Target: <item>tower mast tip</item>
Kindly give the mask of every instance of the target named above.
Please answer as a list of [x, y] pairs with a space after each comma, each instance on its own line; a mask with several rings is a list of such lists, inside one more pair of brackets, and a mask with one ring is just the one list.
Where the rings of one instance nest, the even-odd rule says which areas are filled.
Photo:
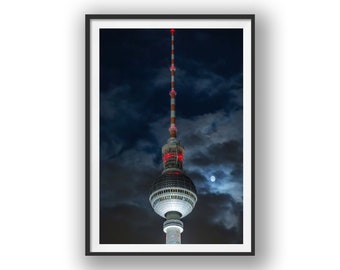
[[175, 30], [171, 28], [170, 33], [171, 31], [171, 63], [170, 67], [171, 81], [171, 86], [170, 93], [169, 93], [171, 97], [170, 102], [171, 115], [170, 116], [170, 125], [169, 129], [170, 137], [175, 138], [176, 138], [177, 134], [177, 129], [175, 123], [176, 123], [175, 108], [175, 98], [176, 94], [175, 87], [175, 70], [176, 72], [175, 61], [174, 42], [174, 34]]

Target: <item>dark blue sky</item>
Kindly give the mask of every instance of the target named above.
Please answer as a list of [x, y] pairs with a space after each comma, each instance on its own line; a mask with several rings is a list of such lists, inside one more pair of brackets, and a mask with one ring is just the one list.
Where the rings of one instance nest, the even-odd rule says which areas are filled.
[[[168, 130], [170, 119], [170, 98], [168, 93], [170, 89], [170, 36], [169, 29], [102, 29], [100, 33], [100, 233], [101, 243], [122, 244], [165, 243], [165, 235], [162, 230], [163, 219], [153, 212], [148, 200], [150, 185], [162, 171], [161, 148], [169, 136]], [[243, 146], [242, 142], [243, 54], [243, 34], [241, 29], [178, 29], [175, 34], [176, 90], [176, 110], [178, 137], [185, 149], [184, 162], [184, 170], [196, 185], [198, 193], [198, 201], [192, 213], [183, 219], [184, 229], [182, 236], [182, 244], [193, 244], [242, 243], [243, 188], [242, 165]], [[210, 176], [215, 176], [216, 182], [210, 182]]]

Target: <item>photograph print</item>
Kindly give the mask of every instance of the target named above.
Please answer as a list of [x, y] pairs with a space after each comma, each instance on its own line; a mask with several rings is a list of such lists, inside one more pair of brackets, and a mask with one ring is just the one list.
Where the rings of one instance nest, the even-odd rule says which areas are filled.
[[86, 15], [86, 142], [86, 255], [254, 255], [254, 96], [254, 15]]

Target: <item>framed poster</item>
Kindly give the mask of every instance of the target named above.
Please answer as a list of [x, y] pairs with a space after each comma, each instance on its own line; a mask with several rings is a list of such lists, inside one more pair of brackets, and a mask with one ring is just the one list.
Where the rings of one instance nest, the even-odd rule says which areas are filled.
[[254, 255], [254, 195], [254, 19], [255, 15], [86, 15], [86, 255]]

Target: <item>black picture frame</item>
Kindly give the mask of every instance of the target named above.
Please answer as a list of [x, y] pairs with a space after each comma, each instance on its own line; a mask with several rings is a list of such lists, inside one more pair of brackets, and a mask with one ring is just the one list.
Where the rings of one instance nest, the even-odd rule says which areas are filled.
[[[85, 228], [85, 254], [92, 256], [133, 255], [188, 255], [209, 256], [213, 255], [234, 256], [244, 256], [255, 255], [255, 14], [229, 14], [209, 15], [205, 14], [195, 15], [146, 15], [90, 14], [85, 15], [86, 31], [86, 63], [85, 77], [86, 79], [86, 109], [85, 113], [86, 119], [86, 158], [85, 162], [86, 166], [86, 180], [85, 209], [86, 213]], [[148, 21], [164, 21], [169, 23], [177, 21], [182, 22], [200, 22], [198, 23], [213, 22], [219, 24], [223, 27], [228, 28], [228, 23], [233, 22], [247, 25], [247, 38], [248, 42], [247, 53], [244, 57], [247, 62], [247, 71], [248, 75], [247, 79], [248, 103], [247, 115], [248, 119], [246, 130], [247, 130], [248, 157], [247, 186], [247, 208], [246, 217], [248, 221], [247, 229], [247, 247], [243, 249], [241, 248], [234, 250], [225, 250], [221, 245], [217, 245], [216, 249], [210, 249], [210, 246], [204, 250], [205, 244], [197, 245], [201, 247], [184, 250], [176, 250], [175, 246], [169, 251], [159, 250], [157, 247], [150, 250], [138, 245], [134, 248], [130, 245], [126, 248], [120, 248], [124, 245], [108, 245], [98, 243], [99, 236], [94, 233], [94, 227], [98, 226], [98, 213], [100, 212], [98, 199], [99, 197], [98, 183], [99, 179], [98, 152], [93, 150], [94, 145], [99, 144], [99, 140], [93, 134], [99, 133], [98, 124], [94, 120], [99, 114], [99, 106], [93, 98], [94, 92], [98, 92], [99, 75], [98, 56], [94, 58], [94, 48], [99, 44], [98, 31], [103, 26], [111, 28], [106, 24], [109, 22], [127, 22], [131, 25], [136, 25]], [[116, 24], [116, 28], [127, 27], [122, 25]], [[100, 247], [104, 246], [103, 249], [95, 247], [95, 244]], [[113, 250], [106, 247], [113, 246]], [[167, 30], [168, 27], [159, 27]], [[95, 52], [98, 53], [98, 46]], [[98, 194], [96, 198], [93, 194]]]

